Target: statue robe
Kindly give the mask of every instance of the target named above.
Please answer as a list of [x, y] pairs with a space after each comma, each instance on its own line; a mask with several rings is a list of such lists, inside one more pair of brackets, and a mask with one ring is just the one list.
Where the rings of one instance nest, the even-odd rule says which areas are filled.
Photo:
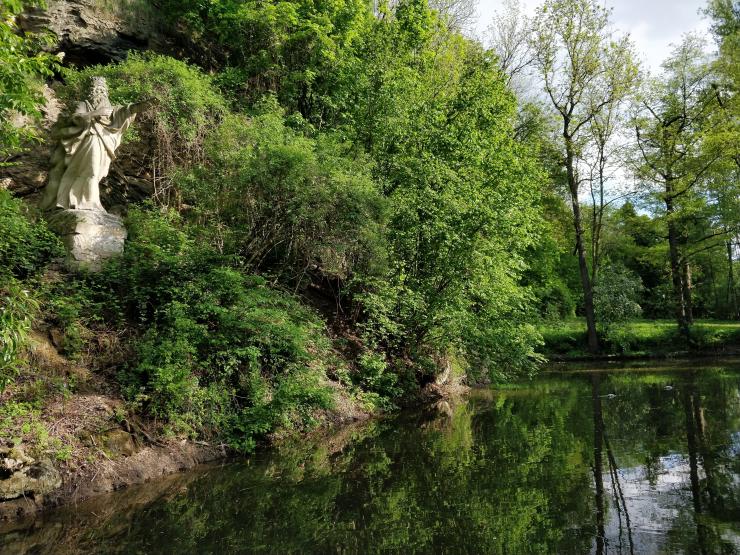
[[131, 110], [132, 105], [107, 107], [113, 109], [110, 117], [98, 116], [88, 120], [80, 116], [98, 109], [86, 101], [78, 104], [77, 109], [70, 119], [70, 125], [60, 128], [56, 135], [60, 138], [52, 157], [52, 168], [49, 173], [49, 180], [41, 202], [41, 208], [47, 210], [55, 208], [85, 210], [105, 211], [100, 200], [99, 182], [108, 174], [111, 161], [115, 159], [115, 152], [119, 145], [123, 134], [135, 119], [136, 113]]

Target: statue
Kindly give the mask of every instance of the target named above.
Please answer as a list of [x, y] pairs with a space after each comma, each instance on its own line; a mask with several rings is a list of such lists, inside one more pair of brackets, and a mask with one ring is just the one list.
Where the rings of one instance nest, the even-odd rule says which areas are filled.
[[112, 106], [109, 100], [106, 80], [101, 77], [93, 77], [89, 99], [79, 103], [75, 111], [70, 117], [58, 122], [52, 134], [57, 142], [52, 154], [48, 183], [39, 206], [44, 209], [49, 227], [60, 236], [67, 250], [67, 265], [72, 269], [100, 270], [104, 261], [122, 253], [127, 235], [122, 218], [108, 213], [101, 204], [99, 186], [100, 182], [107, 174], [123, 135], [138, 113], [152, 101], [147, 101], [121, 106]]
[[151, 102], [147, 101], [121, 106], [112, 106], [108, 98], [108, 89], [104, 77], [94, 77], [92, 81], [89, 99], [79, 103], [75, 111], [68, 120], [59, 123], [53, 135], [58, 141], [52, 155], [48, 183], [39, 207], [45, 210], [61, 209], [70, 210], [87, 210], [105, 212], [100, 200], [99, 183], [107, 175], [123, 134], [135, 119], [137, 113]]

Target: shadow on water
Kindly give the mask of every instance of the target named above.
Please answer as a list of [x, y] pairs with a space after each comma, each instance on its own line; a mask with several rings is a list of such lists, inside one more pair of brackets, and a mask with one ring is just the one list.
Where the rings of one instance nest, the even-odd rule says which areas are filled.
[[670, 553], [740, 553], [740, 370], [725, 366], [652, 370], [549, 373], [532, 382], [500, 390], [479, 390], [458, 403], [442, 403], [433, 409], [373, 422], [318, 442], [297, 442], [243, 461], [170, 478], [44, 515], [35, 521], [0, 528], [0, 552], [26, 554], [117, 553], [363, 553], [592, 553], [601, 554]]

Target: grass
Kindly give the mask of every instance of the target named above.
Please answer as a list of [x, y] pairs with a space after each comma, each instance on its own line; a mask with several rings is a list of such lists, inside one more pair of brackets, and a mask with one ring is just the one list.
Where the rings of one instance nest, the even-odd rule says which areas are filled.
[[[691, 335], [688, 341], [679, 334], [675, 322], [671, 320], [633, 320], [615, 327], [607, 333], [601, 333], [600, 338], [603, 354], [627, 356], [666, 356], [678, 353], [707, 354], [726, 354], [740, 351], [740, 321], [697, 320], [691, 330]], [[588, 356], [586, 346], [587, 342], [585, 322], [581, 320], [567, 320], [561, 322], [545, 323], [540, 330], [544, 339], [543, 354], [551, 358], [559, 359], [578, 358]]]

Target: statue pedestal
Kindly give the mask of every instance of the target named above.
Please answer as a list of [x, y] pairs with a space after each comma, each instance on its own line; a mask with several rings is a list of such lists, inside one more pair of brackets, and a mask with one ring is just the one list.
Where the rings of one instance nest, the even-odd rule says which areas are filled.
[[127, 233], [121, 218], [115, 215], [104, 212], [89, 210], [66, 210], [60, 209], [46, 214], [49, 228], [61, 237], [67, 251], [67, 265], [72, 269], [83, 269], [93, 271], [99, 270], [106, 259], [119, 255], [123, 252]]

